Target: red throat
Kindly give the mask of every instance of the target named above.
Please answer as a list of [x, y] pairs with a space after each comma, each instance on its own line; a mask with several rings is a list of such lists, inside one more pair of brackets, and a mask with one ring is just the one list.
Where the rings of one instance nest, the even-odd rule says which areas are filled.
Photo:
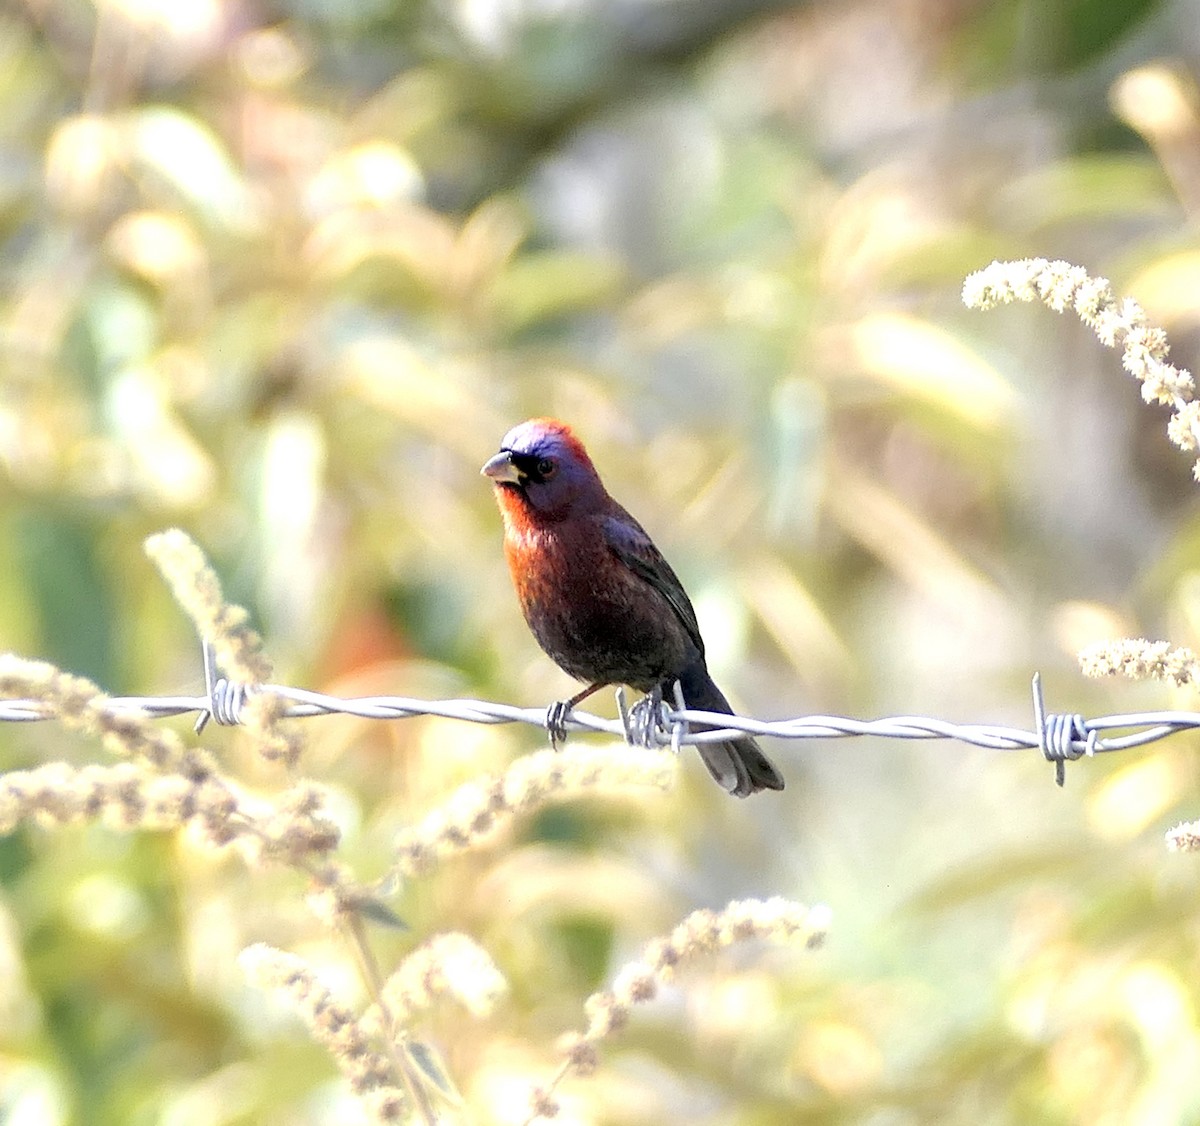
[[542, 573], [539, 564], [539, 544], [546, 522], [518, 490], [498, 485], [494, 490], [502, 514], [504, 527], [504, 552], [512, 580], [522, 605], [536, 597], [535, 591]]
[[511, 486], [497, 485], [494, 490], [502, 515], [507, 536], [521, 536], [536, 529], [541, 523], [538, 515], [521, 492]]

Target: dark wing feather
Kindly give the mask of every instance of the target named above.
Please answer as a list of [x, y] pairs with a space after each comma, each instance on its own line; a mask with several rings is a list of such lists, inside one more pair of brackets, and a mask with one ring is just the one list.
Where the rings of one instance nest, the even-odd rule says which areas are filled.
[[633, 518], [622, 509], [619, 515], [608, 515], [603, 518], [603, 528], [606, 541], [617, 557], [634, 573], [665, 597], [703, 658], [704, 647], [694, 609], [679, 579], [647, 534]]

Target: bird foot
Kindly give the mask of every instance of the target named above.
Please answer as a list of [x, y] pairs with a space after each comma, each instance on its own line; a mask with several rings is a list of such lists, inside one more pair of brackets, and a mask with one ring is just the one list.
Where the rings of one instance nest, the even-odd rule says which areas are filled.
[[550, 745], [553, 750], [557, 751], [566, 743], [567, 737], [566, 722], [573, 708], [573, 701], [567, 700], [560, 700], [551, 704], [547, 709], [544, 723], [548, 732]]
[[621, 709], [627, 741], [632, 745], [651, 748], [657, 745], [656, 732], [663, 726], [662, 711], [663, 695], [661, 686], [656, 686], [652, 691], [638, 701], [629, 710]]

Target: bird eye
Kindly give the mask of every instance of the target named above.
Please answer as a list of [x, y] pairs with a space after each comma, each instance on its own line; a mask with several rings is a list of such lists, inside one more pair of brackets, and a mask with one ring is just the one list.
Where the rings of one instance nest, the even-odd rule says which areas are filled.
[[552, 478], [557, 470], [557, 464], [553, 459], [547, 458], [541, 458], [536, 465], [536, 472], [539, 478], [543, 480], [548, 480]]

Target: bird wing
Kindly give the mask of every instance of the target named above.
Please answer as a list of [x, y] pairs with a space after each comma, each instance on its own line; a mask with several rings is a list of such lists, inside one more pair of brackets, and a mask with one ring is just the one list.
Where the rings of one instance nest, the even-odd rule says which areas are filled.
[[672, 608], [702, 657], [704, 653], [704, 646], [694, 609], [678, 577], [646, 533], [632, 516], [622, 510], [619, 515], [606, 515], [603, 519], [603, 529], [606, 542], [615, 555], [636, 575], [648, 583], [664, 597]]

